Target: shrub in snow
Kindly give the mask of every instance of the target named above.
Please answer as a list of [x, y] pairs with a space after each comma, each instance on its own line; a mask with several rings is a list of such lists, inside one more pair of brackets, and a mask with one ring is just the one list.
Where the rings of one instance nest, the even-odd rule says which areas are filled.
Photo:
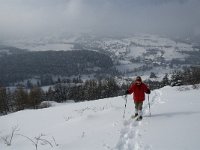
[[47, 108], [52, 106], [52, 104], [51, 103], [47, 101], [43, 101], [43, 103], [42, 101], [38, 107], [39, 108]]
[[18, 126], [16, 126], [12, 128], [12, 130], [11, 134], [3, 137], [1, 137], [1, 139], [7, 146], [11, 146], [14, 136], [15, 136], [17, 131], [19, 131]]
[[186, 91], [190, 90], [190, 88], [186, 86], [181, 86], [176, 89], [179, 91]]
[[[38, 135], [40, 136], [35, 137], [32, 139], [24, 135], [18, 134], [19, 135], [27, 139], [35, 146], [35, 150], [38, 150], [38, 146], [41, 145], [48, 145], [52, 147], [53, 147], [52, 143], [48, 140], [44, 138], [46, 136], [43, 134]], [[53, 139], [56, 144], [54, 137]]]
[[55, 106], [59, 103], [52, 101], [43, 101], [43, 103], [42, 101], [38, 107], [39, 108], [46, 108]]
[[196, 84], [192, 85], [192, 88], [195, 89], [199, 89], [200, 87], [200, 85], [199, 84]]

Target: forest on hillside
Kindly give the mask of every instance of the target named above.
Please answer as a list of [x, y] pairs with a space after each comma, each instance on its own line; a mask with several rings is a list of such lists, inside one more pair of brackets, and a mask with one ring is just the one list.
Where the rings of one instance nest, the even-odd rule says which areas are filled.
[[29, 79], [35, 76], [42, 77], [46, 76], [50, 77], [55, 75], [66, 76], [72, 76], [72, 75], [76, 76], [84, 74], [115, 74], [116, 72], [115, 68], [113, 67], [113, 63], [110, 57], [104, 54], [95, 51], [81, 50], [76, 50], [72, 51], [46, 51], [28, 52], [20, 54], [16, 54], [8, 55], [1, 57], [0, 62], [0, 85], [9, 85], [10, 83], [14, 83], [18, 81], [22, 81], [26, 79]]
[[[0, 115], [25, 109], [29, 108], [30, 109], [36, 109], [51, 106], [47, 103], [42, 103], [44, 102], [55, 101], [60, 103], [70, 101], [72, 100], [76, 102], [95, 100], [110, 97], [114, 97], [124, 95], [126, 90], [130, 85], [133, 79], [126, 78], [123, 84], [119, 84], [119, 80], [111, 77], [110, 78], [94, 80], [94, 79], [83, 82], [81, 80], [76, 83], [64, 83], [60, 82], [49, 88], [48, 91], [44, 91], [42, 88], [35, 86], [30, 89], [26, 89], [22, 87], [17, 87], [14, 91], [6, 87], [0, 86]], [[144, 81], [150, 88], [152, 90], [161, 88], [165, 86], [193, 85], [193, 89], [199, 88], [200, 78], [200, 68], [194, 67], [189, 67], [191, 68], [186, 68], [182, 71], [174, 71], [170, 78], [168, 74], [163, 77], [162, 81], [157, 81], [149, 79]]]

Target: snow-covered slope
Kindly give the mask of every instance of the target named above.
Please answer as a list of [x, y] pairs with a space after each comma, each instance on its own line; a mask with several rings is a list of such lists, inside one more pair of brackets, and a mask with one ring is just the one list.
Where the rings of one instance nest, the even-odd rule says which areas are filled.
[[28, 38], [23, 39], [19, 39], [3, 41], [4, 45], [6, 45], [13, 46], [18, 48], [25, 49], [32, 51], [46, 51], [50, 50], [57, 51], [63, 50], [65, 51], [72, 50], [74, 45], [73, 43], [74, 43], [77, 37], [71, 36], [73, 37], [67, 37], [69, 36], [64, 37], [48, 36], [46, 37], [39, 38], [34, 38], [26, 39]]
[[97, 38], [90, 36], [86, 37], [78, 38], [76, 42], [80, 44], [85, 49], [90, 49], [99, 50], [104, 52], [110, 55], [114, 61], [119, 71], [126, 73], [133, 73], [133, 75], [139, 74], [142, 75], [146, 71], [158, 73], [162, 72], [166, 74], [165, 70], [169, 71], [171, 69], [178, 66], [179, 70], [181, 65], [185, 64], [186, 65], [192, 65], [187, 62], [190, 53], [198, 51], [193, 45], [185, 42], [181, 42], [177, 40], [172, 40], [169, 38], [154, 35], [140, 34], [138, 35], [133, 35], [129, 37], [113, 38], [115, 37], [105, 38]]
[[200, 90], [191, 90], [191, 87], [184, 87], [180, 89], [168, 87], [162, 88], [164, 89], [154, 91], [154, 93], [151, 97], [151, 117], [148, 111], [148, 107], [146, 105], [145, 113], [145, 117], [142, 122], [130, 121], [125, 121], [123, 129], [121, 131], [121, 135], [117, 145], [117, 149], [122, 150], [184, 150], [182, 149], [191, 150], [198, 150], [200, 146], [198, 139], [200, 135], [199, 128], [200, 130], [200, 104], [199, 102]]
[[154, 35], [140, 34], [139, 35], [135, 35], [130, 37], [125, 38], [102, 38], [98, 39], [89, 37], [90, 38], [81, 38], [77, 41], [80, 43], [86, 48], [92, 48], [101, 49], [107, 51], [108, 51], [116, 56], [116, 57], [121, 58], [122, 56], [126, 56], [128, 58], [136, 58], [142, 56], [143, 56], [147, 59], [149, 58], [162, 57], [167, 60], [171, 60], [174, 58], [181, 58], [179, 59], [185, 58], [186, 55], [182, 54], [183, 51], [193, 51], [194, 49], [191, 44], [189, 44], [172, 40], [171, 39], [158, 36]]
[[169, 73], [169, 71], [175, 69], [180, 68], [185, 65], [196, 65], [200, 63], [198, 60], [194, 62], [191, 61], [191, 55], [199, 55], [199, 47], [195, 46], [191, 43], [175, 40], [170, 39], [170, 38], [147, 34], [140, 34], [128, 36], [120, 37], [100, 37], [93, 35], [88, 35], [82, 34], [80, 35], [75, 35], [56, 37], [58, 36], [49, 36], [41, 38], [33, 39], [27, 39], [11, 41], [7, 41], [3, 44], [5, 44], [33, 51], [45, 51], [49, 50], [58, 51], [62, 50], [66, 51], [68, 50], [83, 49], [88, 50], [99, 51], [104, 53], [110, 56], [113, 60], [116, 67], [120, 72], [132, 75], [136, 75], [136, 73], [140, 75], [146, 74], [150, 74], [150, 72], [154, 72], [160, 74]]
[[[145, 101], [144, 108], [144, 118], [140, 123], [130, 119], [130, 117], [134, 112], [134, 105], [132, 100], [132, 96], [128, 96], [128, 100], [125, 119], [122, 118], [124, 109], [125, 100], [121, 97], [110, 98], [94, 101], [59, 105], [49, 108], [37, 110], [25, 110], [0, 117], [0, 146], [2, 150], [35, 150], [36, 148], [33, 143], [37, 141], [36, 139], [40, 141], [43, 139], [43, 143], [38, 143], [38, 150], [67, 150], [65, 149], [74, 150], [141, 150], [179, 150], [188, 149], [197, 150], [200, 146], [199, 140], [200, 134], [200, 103], [199, 99], [200, 95], [200, 89], [194, 89], [190, 86], [180, 88], [173, 87], [165, 87], [161, 89], [153, 91], [150, 96], [151, 110], [151, 117], [149, 117], [149, 111], [147, 101]], [[18, 130], [14, 134], [12, 141], [11, 146], [4, 144], [6, 137], [7, 137], [8, 142], [12, 131], [15, 126]], [[35, 138], [41, 136], [40, 138]]]

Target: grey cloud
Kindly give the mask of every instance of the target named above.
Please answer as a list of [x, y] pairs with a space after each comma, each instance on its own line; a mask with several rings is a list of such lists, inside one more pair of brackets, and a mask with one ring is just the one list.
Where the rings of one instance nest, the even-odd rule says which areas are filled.
[[200, 28], [200, 1], [196, 0], [55, 0], [42, 0], [38, 1], [34, 0], [0, 0], [0, 34], [4, 37], [37, 36], [66, 33], [95, 32], [93, 33], [103, 34], [105, 33], [110, 34], [117, 33], [121, 34], [138, 33], [149, 33], [185, 36], [186, 35], [199, 34]]

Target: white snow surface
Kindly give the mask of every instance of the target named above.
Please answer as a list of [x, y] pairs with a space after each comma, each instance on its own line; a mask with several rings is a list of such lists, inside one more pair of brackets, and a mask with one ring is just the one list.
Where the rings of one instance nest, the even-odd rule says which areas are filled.
[[141, 57], [148, 59], [156, 60], [156, 58], [162, 57], [166, 60], [171, 60], [176, 58], [179, 59], [183, 59], [187, 57], [188, 55], [182, 53], [182, 52], [187, 51], [194, 51], [197, 49], [194, 49], [192, 44], [189, 44], [181, 42], [175, 42], [175, 41], [168, 38], [147, 34], [137, 34], [139, 35], [134, 35], [130, 37], [118, 39], [112, 38], [103, 38], [98, 40], [89, 38], [90, 39], [85, 39], [83, 38], [79, 41], [78, 42], [83, 44], [87, 48], [94, 48], [102, 49], [111, 53], [115, 56], [113, 57], [118, 57], [119, 59], [123, 58], [129, 59], [127, 60], [134, 58]]
[[32, 51], [50, 51], [48, 50], [57, 51], [65, 51], [72, 50], [74, 46], [74, 43], [77, 37], [68, 37], [62, 38], [56, 37], [48, 36], [46, 37], [34, 39], [18, 39], [5, 41], [3, 42], [5, 45], [12, 46], [23, 49], [26, 49]]
[[[200, 95], [200, 89], [193, 89], [192, 86], [183, 86], [181, 87], [164, 87], [164, 88], [152, 91], [149, 97], [151, 109], [151, 115], [150, 117], [147, 94], [143, 109], [144, 116], [143, 120], [139, 122], [129, 118], [134, 114], [134, 104], [132, 99], [132, 95], [129, 95], [124, 120], [122, 116], [123, 116], [125, 100], [122, 96], [78, 103], [67, 103], [60, 105], [55, 105], [54, 107], [36, 110], [25, 110], [0, 117], [0, 150], [34, 150], [36, 149], [32, 142], [25, 137], [27, 137], [35, 141], [35, 137], [43, 134], [42, 138], [49, 141], [52, 146], [46, 142], [40, 143], [38, 145], [38, 150], [120, 150], [198, 150], [200, 146], [199, 138], [200, 136], [200, 103], [199, 99]], [[7, 146], [4, 142], [3, 138], [9, 139], [11, 134], [12, 128], [17, 126], [19, 128], [15, 133], [11, 145]]]

